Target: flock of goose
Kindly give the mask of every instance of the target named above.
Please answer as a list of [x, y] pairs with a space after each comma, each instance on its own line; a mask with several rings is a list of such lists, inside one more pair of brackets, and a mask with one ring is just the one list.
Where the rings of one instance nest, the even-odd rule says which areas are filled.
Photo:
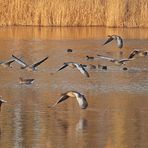
[[[25, 63], [21, 58], [22, 57], [17, 57], [14, 55], [12, 55], [12, 57], [10, 60], [1, 62], [0, 63], [3, 67], [7, 67], [12, 68], [11, 64], [14, 62], [16, 62], [22, 66], [19, 68], [24, 69], [30, 71], [35, 71], [39, 65], [46, 61], [48, 58], [48, 56], [42, 59], [35, 63], [31, 64], [30, 65]], [[144, 51], [140, 49], [134, 49], [127, 58], [123, 59], [116, 59], [102, 55], [98, 54], [97, 57], [102, 59], [107, 60], [115, 64], [120, 66], [126, 64], [126, 62], [128, 62], [134, 60], [136, 56], [141, 56], [143, 57], [148, 55], [148, 51]], [[62, 94], [61, 95], [60, 99], [57, 100], [55, 104], [48, 106], [50, 108], [54, 107], [58, 104], [64, 101], [70, 97], [75, 98], [76, 98], [81, 109], [86, 109], [88, 105], [88, 103], [86, 97], [82, 94], [78, 92], [74, 91], [69, 91]], [[86, 69], [87, 65], [79, 64], [81, 63], [71, 62], [66, 62], [57, 70], [59, 71], [67, 67], [75, 68], [79, 70], [84, 76], [89, 77], [91, 77]], [[121, 49], [123, 46], [123, 38], [117, 35], [108, 35], [108, 38], [103, 45], [105, 45], [114, 40], [116, 41], [117, 47]], [[20, 84], [24, 84], [28, 85], [33, 83], [34, 81], [34, 79], [25, 79], [19, 76]], [[8, 101], [5, 101], [0, 95], [0, 110], [1, 108], [2, 103], [6, 103]], [[107, 70], [107, 66], [99, 65], [98, 66], [98, 67]], [[87, 60], [93, 59], [96, 57], [93, 57], [86, 55]], [[67, 52], [73, 52], [73, 50], [72, 49], [68, 49]], [[94, 69], [96, 68], [95, 65], [91, 65]]]

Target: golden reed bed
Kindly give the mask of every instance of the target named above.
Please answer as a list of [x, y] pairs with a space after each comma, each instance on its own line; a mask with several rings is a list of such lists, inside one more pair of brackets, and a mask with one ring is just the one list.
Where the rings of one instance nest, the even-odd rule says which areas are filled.
[[0, 0], [0, 26], [5, 25], [25, 25], [46, 26], [97, 26], [120, 27], [148, 27], [148, 0]]

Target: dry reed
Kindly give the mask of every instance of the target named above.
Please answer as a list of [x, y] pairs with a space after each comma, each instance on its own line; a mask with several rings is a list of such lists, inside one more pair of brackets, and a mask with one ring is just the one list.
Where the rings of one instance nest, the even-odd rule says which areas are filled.
[[148, 27], [148, 0], [54, 0], [56, 1], [50, 0], [0, 0], [0, 26], [5, 25], [23, 25], [46, 26], [99, 26], [120, 27]]

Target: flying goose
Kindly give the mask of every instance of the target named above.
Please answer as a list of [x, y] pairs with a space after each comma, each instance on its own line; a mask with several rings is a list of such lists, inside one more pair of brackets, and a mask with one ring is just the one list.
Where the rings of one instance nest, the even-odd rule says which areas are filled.
[[3, 100], [1, 95], [0, 97], [0, 110], [1, 112], [1, 107], [2, 103], [6, 103], [8, 101]]
[[112, 41], [113, 40], [115, 40], [117, 44], [118, 49], [119, 48], [122, 48], [123, 46], [123, 40], [121, 36], [115, 35], [108, 35], [109, 38], [108, 39], [103, 45], [104, 45]]
[[15, 60], [17, 62], [21, 65], [22, 65], [21, 69], [25, 69], [29, 71], [33, 71], [36, 70], [37, 66], [38, 66], [46, 60], [48, 59], [48, 56], [41, 60], [31, 65], [29, 65], [24, 62], [20, 59], [13, 55], [12, 56]]
[[72, 62], [65, 62], [63, 66], [57, 70], [59, 71], [69, 66], [69, 67], [76, 68], [84, 75], [88, 77], [89, 77], [89, 74], [85, 69], [83, 65], [78, 63]]
[[76, 98], [81, 109], [86, 109], [88, 105], [87, 101], [85, 97], [85, 96], [78, 92], [74, 91], [68, 91], [68, 92], [61, 94], [60, 100], [59, 98], [56, 102], [56, 103], [50, 106], [47, 107], [51, 108], [54, 107], [61, 102], [69, 98], [69, 97]]
[[112, 58], [100, 55], [96, 55], [103, 59], [109, 60], [111, 62], [116, 64], [117, 65], [124, 65], [126, 62], [131, 61], [135, 58], [127, 59], [121, 59], [119, 60]]
[[143, 56], [147, 56], [148, 55], [148, 51], [142, 51], [138, 49], [134, 49], [130, 54], [128, 58], [129, 59], [130, 59], [137, 55], [143, 57]]
[[33, 83], [35, 79], [24, 79], [21, 77], [19, 77], [19, 83], [22, 84], [27, 84], [28, 85]]

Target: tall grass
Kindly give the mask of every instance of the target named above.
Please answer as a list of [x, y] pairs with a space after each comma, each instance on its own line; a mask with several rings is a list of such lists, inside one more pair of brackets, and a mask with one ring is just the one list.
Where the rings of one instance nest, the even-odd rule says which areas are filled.
[[25, 25], [46, 26], [99, 26], [122, 27], [148, 27], [148, 0], [0, 0], [0, 25]]

